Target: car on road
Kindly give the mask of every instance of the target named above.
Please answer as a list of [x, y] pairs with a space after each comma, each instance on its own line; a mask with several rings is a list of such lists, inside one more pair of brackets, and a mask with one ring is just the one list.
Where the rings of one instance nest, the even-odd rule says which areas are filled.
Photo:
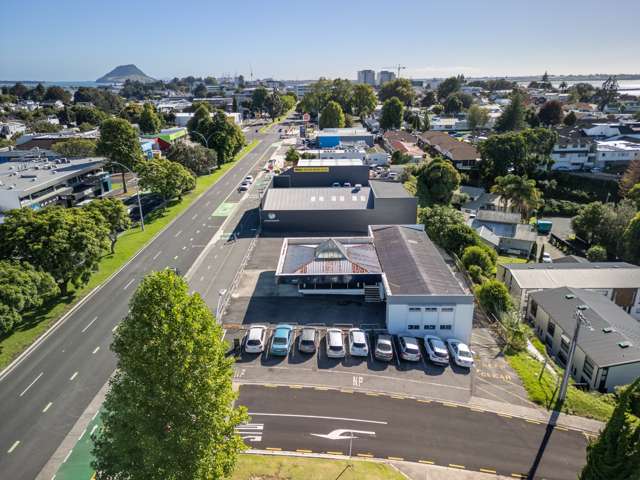
[[394, 356], [393, 352], [392, 339], [391, 335], [385, 334], [380, 334], [377, 338], [374, 353], [375, 358], [382, 361], [392, 361]]
[[318, 333], [316, 327], [304, 327], [300, 335], [298, 343], [298, 348], [300, 352], [305, 353], [315, 353], [316, 349]]
[[420, 349], [416, 338], [407, 336], [399, 336], [400, 353], [400, 357], [405, 360], [409, 361], [414, 362], [420, 361], [421, 357]]
[[270, 353], [277, 356], [284, 356], [288, 355], [291, 346], [293, 333], [293, 327], [290, 325], [281, 324], [276, 327], [272, 337]]
[[441, 365], [449, 365], [449, 356], [447, 348], [444, 342], [438, 337], [431, 335], [425, 335], [424, 340], [425, 349], [430, 360], [434, 363]]
[[247, 175], [244, 180], [244, 182], [248, 182], [249, 184], [253, 182], [254, 178], [252, 175]]
[[267, 329], [267, 325], [252, 325], [247, 334], [245, 342], [245, 353], [262, 353], [264, 350], [266, 342]]
[[238, 190], [240, 192], [248, 191], [250, 184], [246, 183], [247, 182], [243, 182], [239, 185]]
[[457, 365], [461, 367], [468, 368], [473, 367], [474, 363], [472, 353], [467, 345], [461, 341], [453, 338], [445, 340], [452, 358]]
[[542, 256], [542, 263], [553, 263], [553, 261], [549, 253], [545, 252]]
[[352, 356], [361, 357], [367, 357], [369, 352], [367, 340], [366, 335], [364, 331], [358, 328], [351, 328], [348, 333], [349, 343], [349, 351]]
[[326, 353], [329, 358], [344, 358], [346, 354], [345, 347], [341, 330], [336, 328], [328, 328], [326, 334]]

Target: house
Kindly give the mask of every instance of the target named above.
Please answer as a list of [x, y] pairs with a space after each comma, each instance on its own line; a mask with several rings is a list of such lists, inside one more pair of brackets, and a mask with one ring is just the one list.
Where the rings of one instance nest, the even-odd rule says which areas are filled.
[[470, 170], [475, 168], [480, 160], [480, 154], [476, 147], [469, 143], [458, 140], [443, 132], [433, 131], [425, 131], [419, 135], [418, 140], [419, 145], [433, 153], [441, 155], [451, 161], [458, 170]]
[[187, 129], [183, 127], [176, 127], [172, 128], [163, 129], [157, 134], [152, 134], [142, 135], [141, 138], [146, 139], [150, 139], [155, 140], [160, 148], [163, 152], [167, 150], [178, 140], [187, 138]]
[[547, 351], [566, 369], [570, 345], [573, 339], [577, 320], [575, 314], [577, 308], [581, 306], [584, 322], [580, 328], [572, 363], [568, 368], [574, 380], [591, 389], [596, 389], [602, 392], [613, 392], [615, 387], [628, 384], [640, 376], [640, 323], [600, 293], [576, 288], [560, 287], [531, 293], [527, 310], [527, 317], [533, 324], [536, 333], [547, 347]]
[[389, 333], [420, 337], [426, 334], [436, 335], [444, 339], [457, 338], [468, 343], [471, 333], [474, 306], [473, 297], [458, 281], [438, 250], [425, 233], [423, 225], [371, 225], [365, 235], [357, 237], [320, 237], [284, 238], [275, 277], [278, 283], [298, 286], [298, 292], [304, 295], [350, 295], [364, 298], [365, 302], [386, 302], [386, 326]]
[[516, 305], [524, 308], [527, 304], [529, 295], [536, 291], [562, 287], [579, 288], [596, 292], [601, 294], [612, 301], [633, 317], [640, 320], [640, 267], [624, 262], [609, 262], [575, 263], [506, 264], [497, 266], [496, 278], [504, 283], [510, 291]]
[[378, 145], [374, 145], [373, 147], [369, 147], [366, 151], [365, 158], [368, 165], [388, 165], [390, 162], [390, 154]]
[[518, 255], [527, 258], [530, 256], [537, 237], [536, 233], [530, 225], [520, 223], [521, 217], [519, 213], [511, 213], [499, 211], [483, 210], [478, 210], [475, 217], [469, 220], [470, 226], [476, 230], [483, 241], [500, 253], [505, 253]]
[[13, 137], [14, 135], [26, 132], [27, 128], [25, 124], [20, 121], [14, 121], [10, 120], [5, 122], [0, 122], [0, 137], [9, 138]]
[[467, 118], [448, 117], [432, 116], [430, 119], [430, 131], [456, 131], [469, 130], [468, 123], [466, 119]]
[[319, 148], [333, 148], [345, 145], [354, 145], [360, 143], [364, 143], [370, 147], [374, 145], [374, 135], [363, 128], [328, 128], [319, 131], [317, 134], [317, 140]]
[[621, 167], [626, 167], [631, 161], [640, 159], [640, 142], [636, 142], [625, 140], [607, 140], [605, 141], [596, 141], [595, 165], [600, 168]]
[[553, 149], [550, 156], [553, 161], [552, 169], [561, 171], [590, 169], [595, 165], [596, 157], [596, 143], [588, 136], [584, 135], [583, 131], [578, 127], [575, 126], [571, 127], [557, 128], [558, 140]]

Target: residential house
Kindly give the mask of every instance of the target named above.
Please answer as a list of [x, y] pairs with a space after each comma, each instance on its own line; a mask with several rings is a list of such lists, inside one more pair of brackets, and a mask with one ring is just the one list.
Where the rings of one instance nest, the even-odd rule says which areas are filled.
[[550, 156], [554, 162], [551, 169], [565, 171], [590, 169], [595, 165], [596, 157], [596, 143], [588, 136], [584, 135], [582, 129], [573, 125], [572, 127], [565, 127], [557, 129], [558, 135], [558, 140], [553, 149]]
[[441, 155], [450, 160], [458, 170], [470, 170], [475, 168], [480, 160], [480, 154], [476, 147], [470, 143], [458, 140], [443, 132], [431, 131], [427, 131], [420, 134], [418, 138], [418, 144], [432, 153]]
[[499, 211], [483, 210], [478, 210], [475, 217], [469, 219], [469, 225], [476, 230], [483, 241], [500, 253], [505, 253], [517, 255], [527, 258], [530, 256], [536, 241], [537, 235], [530, 225], [521, 223], [521, 216], [517, 213], [511, 213]]

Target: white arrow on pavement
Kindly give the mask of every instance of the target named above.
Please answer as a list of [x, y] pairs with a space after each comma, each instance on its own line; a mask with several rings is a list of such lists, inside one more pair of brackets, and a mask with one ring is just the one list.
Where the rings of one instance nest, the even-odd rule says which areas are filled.
[[[365, 431], [345, 429], [338, 429], [326, 434], [316, 434], [312, 433], [311, 435], [332, 440], [337, 440], [353, 438], [359, 438], [354, 435], [355, 434], [370, 435], [375, 436], [375, 432], [371, 431]], [[349, 435], [342, 435], [347, 434]]]

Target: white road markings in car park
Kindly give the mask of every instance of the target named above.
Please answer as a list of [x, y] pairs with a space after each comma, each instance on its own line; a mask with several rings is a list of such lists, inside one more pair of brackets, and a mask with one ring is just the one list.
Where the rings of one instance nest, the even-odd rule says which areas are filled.
[[203, 276], [201, 276], [199, 280], [201, 283], [203, 281], [205, 277]]
[[92, 354], [96, 354], [100, 349], [100, 346], [98, 346], [93, 350]]
[[75, 372], [74, 372], [72, 376], [71, 376], [69, 380], [72, 381], [77, 377], [78, 373], [77, 371]]
[[155, 260], [160, 256], [161, 252], [162, 251], [158, 251], [153, 257], [152, 260]]
[[194, 238], [192, 236], [189, 241], [192, 242], [193, 242]]
[[250, 412], [247, 414], [251, 417], [260, 416], [276, 417], [299, 418], [303, 418], [325, 420], [332, 420], [352, 422], [361, 423], [369, 423], [382, 425], [386, 425], [389, 423], [385, 421], [363, 419], [349, 418], [342, 417], [322, 416], [310, 415], [294, 414], [274, 413], [254, 412]]
[[251, 442], [261, 442], [264, 429], [264, 424], [260, 423], [246, 423], [239, 426], [235, 428], [235, 432], [240, 435], [243, 440]]
[[9, 449], [7, 452], [9, 454], [11, 454], [17, 447], [20, 443], [20, 441], [16, 441]]
[[41, 372], [20, 394], [19, 397], [21, 397], [43, 376], [43, 372]]
[[52, 406], [52, 402], [49, 402], [44, 408], [42, 411], [42, 413], [48, 412], [46, 411]]
[[200, 230], [196, 230], [196, 234], [199, 234], [200, 232]]
[[81, 330], [81, 333], [87, 332], [85, 331], [96, 321], [98, 317], [96, 316]]
[[125, 285], [123, 289], [126, 290], [135, 280], [135, 278], [132, 279]]

